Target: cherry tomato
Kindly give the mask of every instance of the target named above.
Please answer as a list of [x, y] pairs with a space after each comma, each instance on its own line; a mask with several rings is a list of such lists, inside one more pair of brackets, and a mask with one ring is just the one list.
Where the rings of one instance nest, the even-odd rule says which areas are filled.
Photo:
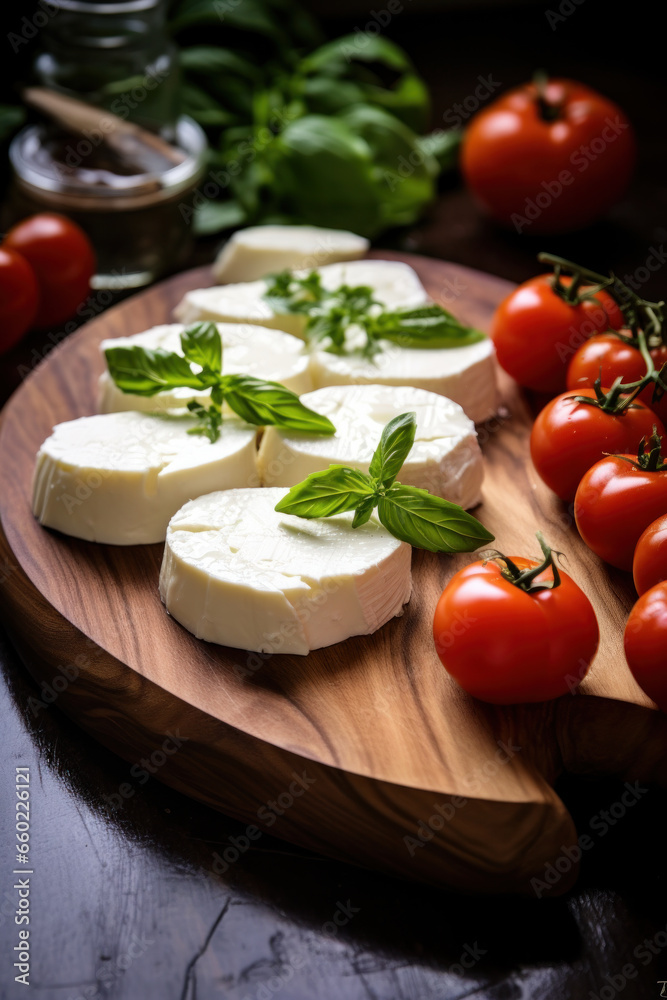
[[667, 512], [649, 525], [639, 538], [634, 555], [632, 568], [635, 587], [640, 596], [658, 583], [667, 580]]
[[[592, 337], [579, 347], [571, 361], [567, 373], [567, 388], [571, 390], [593, 385], [599, 375], [604, 384], [611, 385], [618, 376], [622, 376], [624, 382], [639, 381], [646, 373], [646, 364], [640, 350], [611, 333], [603, 333]], [[653, 386], [648, 386], [640, 394], [638, 398], [653, 410], [663, 422], [667, 419], [667, 394], [653, 404]], [[650, 351], [656, 369], [660, 370], [667, 360], [667, 347], [661, 346]]]
[[583, 228], [608, 210], [624, 193], [633, 171], [636, 155], [634, 132], [627, 118], [616, 104], [576, 81], [559, 79], [550, 81], [541, 89], [532, 82], [508, 91], [475, 116], [465, 132], [461, 162], [463, 175], [469, 189], [478, 202], [497, 220], [521, 232], [553, 234]]
[[[499, 363], [519, 384], [539, 391], [555, 393], [565, 389], [568, 360], [572, 357], [573, 350], [594, 333], [623, 326], [623, 316], [618, 306], [608, 293], [601, 291], [596, 294], [595, 301], [586, 299], [579, 304], [571, 304], [555, 290], [553, 274], [544, 274], [529, 280], [510, 293], [497, 309], [492, 322], [491, 333]], [[567, 289], [572, 280], [568, 275], [559, 280]]]
[[90, 280], [95, 271], [95, 255], [89, 239], [80, 227], [64, 216], [44, 212], [24, 220], [11, 228], [2, 245], [16, 251], [26, 258], [35, 272], [40, 290], [40, 304], [34, 322], [37, 327], [46, 327], [60, 323], [72, 316], [77, 308], [89, 296]]
[[32, 325], [39, 305], [39, 290], [36, 277], [30, 265], [21, 255], [6, 247], [0, 245], [0, 353], [4, 353], [15, 344]]
[[667, 647], [667, 582], [662, 582], [653, 587], [641, 596], [631, 611], [626, 627], [624, 637], [625, 655], [632, 674], [642, 689], [663, 711], [667, 711], [667, 658], [664, 651]]
[[[544, 482], [564, 501], [573, 500], [583, 474], [607, 453], [620, 454], [630, 453], [636, 455], [642, 438], [650, 438], [654, 425], [661, 436], [665, 433], [662, 423], [650, 409], [637, 401], [616, 416], [595, 406], [577, 401], [573, 392], [566, 392], [552, 399], [538, 415], [534, 423], [530, 440], [531, 457], [536, 470]], [[577, 395], [595, 399], [594, 389], [584, 388]]]
[[[595, 613], [586, 595], [566, 573], [559, 571], [560, 584], [552, 589], [524, 591], [504, 576], [500, 560], [476, 561], [456, 573], [440, 596], [434, 619], [434, 638], [437, 652], [447, 670], [468, 693], [482, 700], [498, 704], [541, 701], [557, 697], [574, 689], [586, 673], [598, 647], [599, 631]], [[532, 569], [540, 564], [535, 560], [511, 557], [518, 570]], [[535, 583], [553, 580], [553, 570], [550, 566], [536, 577]]]
[[606, 562], [620, 569], [628, 571], [632, 569], [634, 552], [640, 537], [644, 531], [656, 518], [667, 510], [667, 468], [660, 471], [650, 471], [636, 466], [636, 455], [611, 455], [600, 460], [583, 475], [575, 496], [574, 511], [577, 527], [583, 540], [590, 549]]

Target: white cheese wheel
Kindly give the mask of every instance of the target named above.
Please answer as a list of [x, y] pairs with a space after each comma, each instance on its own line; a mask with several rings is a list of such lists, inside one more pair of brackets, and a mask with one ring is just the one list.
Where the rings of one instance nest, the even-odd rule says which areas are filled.
[[56, 425], [38, 453], [33, 483], [33, 512], [42, 524], [78, 538], [117, 545], [148, 544], [163, 541], [170, 518], [187, 500], [215, 490], [258, 484], [255, 466], [256, 430], [235, 417], [224, 420], [219, 440], [213, 444], [205, 437], [186, 433], [197, 421], [187, 416], [152, 415], [129, 411], [81, 418]]
[[213, 266], [214, 278], [221, 283], [252, 281], [285, 269], [313, 269], [335, 262], [356, 260], [364, 256], [370, 245], [369, 240], [348, 231], [335, 230], [309, 226], [264, 225], [242, 229], [234, 233], [221, 250]]
[[287, 491], [273, 488], [256, 490], [240, 489], [214, 493], [186, 504], [169, 523], [160, 580], [160, 592], [168, 612], [198, 638], [254, 652], [304, 654], [355, 635], [373, 633], [402, 610], [411, 593], [411, 546], [394, 538], [375, 518], [355, 530], [351, 528], [352, 513], [314, 521], [277, 513], [274, 507]]
[[[262, 326], [281, 329], [297, 336], [303, 336], [307, 318], [302, 315], [276, 312], [263, 297], [267, 288], [267, 282], [257, 281], [194, 290], [187, 293], [174, 311], [175, 317], [185, 323], [203, 320], [256, 324]], [[319, 269], [324, 287], [333, 290], [344, 284], [371, 287], [378, 301], [389, 308], [423, 305], [429, 299], [415, 271], [402, 261], [360, 260], [347, 263], [338, 263], [325, 266]], [[300, 273], [304, 276], [310, 272], [306, 270]]]
[[258, 456], [258, 470], [262, 484], [270, 486], [290, 486], [302, 481], [308, 475], [334, 464], [346, 465], [366, 472], [385, 425], [393, 417], [409, 411], [417, 413], [417, 427], [414, 445], [397, 478], [400, 483], [421, 488], [467, 508], [479, 503], [484, 470], [474, 425], [459, 405], [444, 397], [417, 388], [376, 385], [326, 387], [304, 395], [303, 402], [310, 408], [329, 417], [336, 427], [335, 435], [328, 437], [292, 433], [268, 426], [263, 435]]
[[[278, 330], [266, 330], [250, 324], [217, 324], [223, 343], [223, 373], [228, 374], [247, 374], [259, 378], [280, 383], [298, 394], [309, 391], [312, 387], [309, 365], [309, 356], [305, 353], [303, 341]], [[206, 405], [211, 390], [194, 391], [187, 388], [177, 388], [149, 397], [125, 393], [116, 386], [106, 370], [99, 378], [99, 409], [103, 413], [131, 410], [151, 412], [183, 408], [193, 398]], [[135, 345], [148, 349], [160, 349], [181, 354], [180, 335], [184, 328], [183, 323], [157, 326], [132, 336], [105, 340], [100, 345], [103, 353], [107, 347], [127, 347]]]
[[393, 386], [413, 386], [448, 397], [462, 407], [468, 417], [476, 423], [486, 420], [497, 411], [499, 400], [496, 382], [495, 351], [490, 337], [465, 347], [442, 349], [403, 348], [386, 341], [380, 342], [382, 348], [371, 361], [358, 354], [337, 355], [326, 351], [316, 351], [311, 354], [311, 374], [315, 387], [350, 384], [381, 384]]

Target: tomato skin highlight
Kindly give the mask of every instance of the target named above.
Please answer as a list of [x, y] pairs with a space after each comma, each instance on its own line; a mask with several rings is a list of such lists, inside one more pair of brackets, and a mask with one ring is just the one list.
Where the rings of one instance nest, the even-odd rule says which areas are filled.
[[86, 300], [90, 292], [90, 279], [94, 275], [96, 264], [94, 251], [88, 238], [80, 227], [64, 216], [53, 213], [42, 213], [23, 220], [10, 229], [2, 245], [12, 249], [24, 256], [34, 270], [40, 290], [40, 302], [33, 324], [40, 329], [66, 321], [74, 314], [78, 306]]
[[636, 158], [636, 142], [631, 124], [618, 106], [597, 92], [573, 80], [554, 79], [547, 82], [544, 93], [549, 104], [559, 109], [554, 120], [546, 120], [540, 109], [538, 89], [534, 83], [528, 83], [508, 91], [475, 115], [466, 130], [462, 147], [461, 168], [468, 189], [479, 204], [500, 223], [531, 234], [555, 234], [583, 228], [607, 211], [624, 193], [632, 175]]
[[[613, 415], [589, 404], [577, 402], [573, 392], [565, 392], [552, 399], [538, 415], [534, 423], [530, 440], [531, 455], [536, 471], [545, 483], [565, 502], [572, 501], [583, 475], [607, 453], [636, 455], [642, 438], [650, 438], [655, 425], [660, 436], [665, 433], [662, 423], [650, 409], [636, 401], [619, 415]], [[575, 394], [594, 399], [595, 390], [584, 388]]]
[[17, 343], [33, 324], [39, 305], [39, 290], [37, 280], [33, 270], [26, 259], [13, 250], [3, 245], [0, 248], [0, 354], [8, 350]]
[[[603, 291], [596, 293], [595, 300], [586, 300], [575, 306], [567, 302], [553, 289], [554, 275], [542, 274], [523, 283], [503, 300], [494, 314], [490, 334], [495, 346], [498, 360], [503, 369], [521, 385], [539, 391], [557, 393], [566, 387], [567, 366], [575, 348], [584, 340], [597, 332], [622, 326], [623, 318], [621, 311], [609, 294]], [[564, 275], [560, 282], [567, 287], [573, 279]]]
[[632, 567], [634, 583], [638, 594], [642, 595], [657, 584], [667, 579], [667, 512], [650, 524], [645, 530], [640, 537], [635, 550]]
[[624, 634], [624, 644], [626, 659], [636, 681], [644, 691], [663, 711], [667, 711], [667, 659], [665, 652], [667, 645], [667, 583], [662, 581], [641, 596], [631, 611]]
[[614, 455], [603, 458], [590, 468], [583, 476], [575, 496], [574, 511], [577, 527], [583, 540], [590, 549], [606, 562], [622, 570], [631, 571], [636, 546], [644, 530], [661, 514], [667, 510], [667, 471], [650, 471], [638, 468], [623, 459], [636, 460], [636, 454], [622, 457]]
[[[436, 607], [433, 630], [437, 653], [446, 669], [470, 695], [494, 704], [508, 704], [549, 700], [573, 690], [585, 674], [597, 650], [599, 633], [596, 617], [588, 598], [567, 574], [560, 570], [561, 584], [557, 587], [529, 593], [508, 582], [495, 561], [477, 561], [457, 572], [445, 588]], [[512, 557], [520, 570], [540, 565], [535, 560]], [[536, 578], [540, 581], [553, 580], [552, 569], [547, 569]]]
[[[639, 381], [646, 373], [646, 364], [639, 350], [610, 333], [603, 333], [592, 337], [577, 350], [570, 363], [567, 373], [567, 388], [577, 390], [584, 387], [592, 387], [599, 375], [604, 385], [611, 385], [618, 376], [622, 376], [624, 383]], [[654, 411], [664, 423], [667, 418], [667, 394], [653, 404], [653, 386], [648, 386], [639, 394], [638, 399]], [[661, 346], [650, 351], [655, 368], [659, 371], [667, 360], [667, 347]]]

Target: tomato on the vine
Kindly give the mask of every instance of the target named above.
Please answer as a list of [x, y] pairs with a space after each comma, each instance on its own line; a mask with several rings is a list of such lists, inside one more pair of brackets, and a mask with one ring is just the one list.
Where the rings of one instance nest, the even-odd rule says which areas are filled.
[[552, 234], [583, 228], [608, 210], [624, 193], [633, 171], [636, 155], [634, 132], [627, 118], [618, 106], [600, 94], [578, 82], [564, 78], [525, 84], [509, 91], [475, 115], [465, 132], [461, 158], [461, 169], [468, 188], [477, 201], [497, 220], [522, 232]]
[[36, 275], [40, 290], [40, 303], [33, 325], [41, 328], [58, 324], [70, 318], [79, 306], [89, 296], [91, 278], [95, 272], [95, 255], [88, 237], [78, 225], [64, 216], [53, 213], [41, 213], [21, 221], [9, 231], [2, 245], [19, 253], [29, 262]]
[[505, 704], [548, 700], [574, 690], [585, 674], [597, 650], [599, 635], [597, 620], [589, 599], [574, 581], [556, 566], [551, 551], [538, 534], [544, 557], [543, 561], [492, 554], [487, 560], [475, 562], [456, 573], [444, 590], [436, 608], [433, 628], [436, 650], [445, 668], [468, 693], [487, 702]]
[[[629, 341], [630, 331], [621, 331], [623, 337], [612, 333], [596, 334], [580, 346], [572, 358], [567, 371], [567, 389], [576, 390], [585, 387], [592, 387], [599, 376], [603, 385], [611, 385], [618, 376], [622, 377], [624, 383], [639, 381], [646, 373], [647, 365], [639, 349]], [[653, 410], [664, 422], [667, 418], [667, 392], [660, 400], [653, 402], [654, 388], [649, 384], [637, 397]], [[659, 346], [650, 351], [654, 366], [658, 372], [667, 361], [667, 346]]]
[[520, 385], [539, 391], [554, 393], [565, 389], [568, 362], [581, 342], [597, 332], [620, 328], [624, 322], [621, 310], [612, 297], [604, 290], [598, 290], [592, 298], [589, 286], [579, 287], [570, 302], [571, 277], [543, 274], [525, 282], [507, 296], [497, 309], [492, 322], [491, 333], [499, 363]]
[[[585, 388], [576, 393], [565, 392], [552, 399], [538, 415], [534, 423], [530, 440], [531, 457], [536, 470], [544, 482], [564, 501], [572, 501], [583, 475], [607, 453], [620, 454], [637, 453], [642, 439], [650, 437], [655, 426], [659, 435], [666, 433], [662, 423], [650, 409], [636, 400], [619, 412], [613, 412], [597, 404], [596, 390]], [[579, 402], [577, 397], [590, 399], [591, 403]]]
[[667, 580], [667, 511], [647, 527], [638, 540], [634, 555], [632, 568], [635, 587], [640, 596], [658, 583]]
[[663, 711], [667, 711], [667, 659], [664, 652], [667, 647], [667, 582], [660, 582], [642, 595], [632, 609], [625, 629], [624, 640], [625, 655], [632, 674], [642, 689]]
[[23, 336], [32, 325], [39, 305], [39, 291], [36, 277], [29, 263], [19, 254], [4, 246], [0, 246], [0, 353], [7, 351]]
[[662, 462], [660, 439], [656, 434], [648, 445], [648, 450], [635, 455], [610, 455], [601, 459], [583, 475], [575, 496], [574, 511], [577, 527], [583, 540], [590, 549], [606, 562], [622, 570], [631, 570], [636, 547], [643, 532], [655, 519], [667, 510], [667, 465]]

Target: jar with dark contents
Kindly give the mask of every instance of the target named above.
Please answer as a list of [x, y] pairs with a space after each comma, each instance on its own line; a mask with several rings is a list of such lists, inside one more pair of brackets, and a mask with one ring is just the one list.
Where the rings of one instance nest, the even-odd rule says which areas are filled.
[[186, 260], [191, 248], [192, 195], [203, 175], [206, 141], [203, 130], [192, 120], [182, 115], [175, 123], [174, 147], [142, 149], [140, 155], [122, 154], [92, 133], [103, 129], [89, 131], [88, 138], [65, 131], [55, 126], [31, 125], [22, 130], [11, 143], [10, 152], [13, 174], [8, 223], [12, 224], [25, 216], [44, 211], [61, 212], [77, 222], [89, 236], [96, 252], [98, 263], [97, 273], [91, 283], [94, 288], [126, 289], [140, 287], [177, 268]]

